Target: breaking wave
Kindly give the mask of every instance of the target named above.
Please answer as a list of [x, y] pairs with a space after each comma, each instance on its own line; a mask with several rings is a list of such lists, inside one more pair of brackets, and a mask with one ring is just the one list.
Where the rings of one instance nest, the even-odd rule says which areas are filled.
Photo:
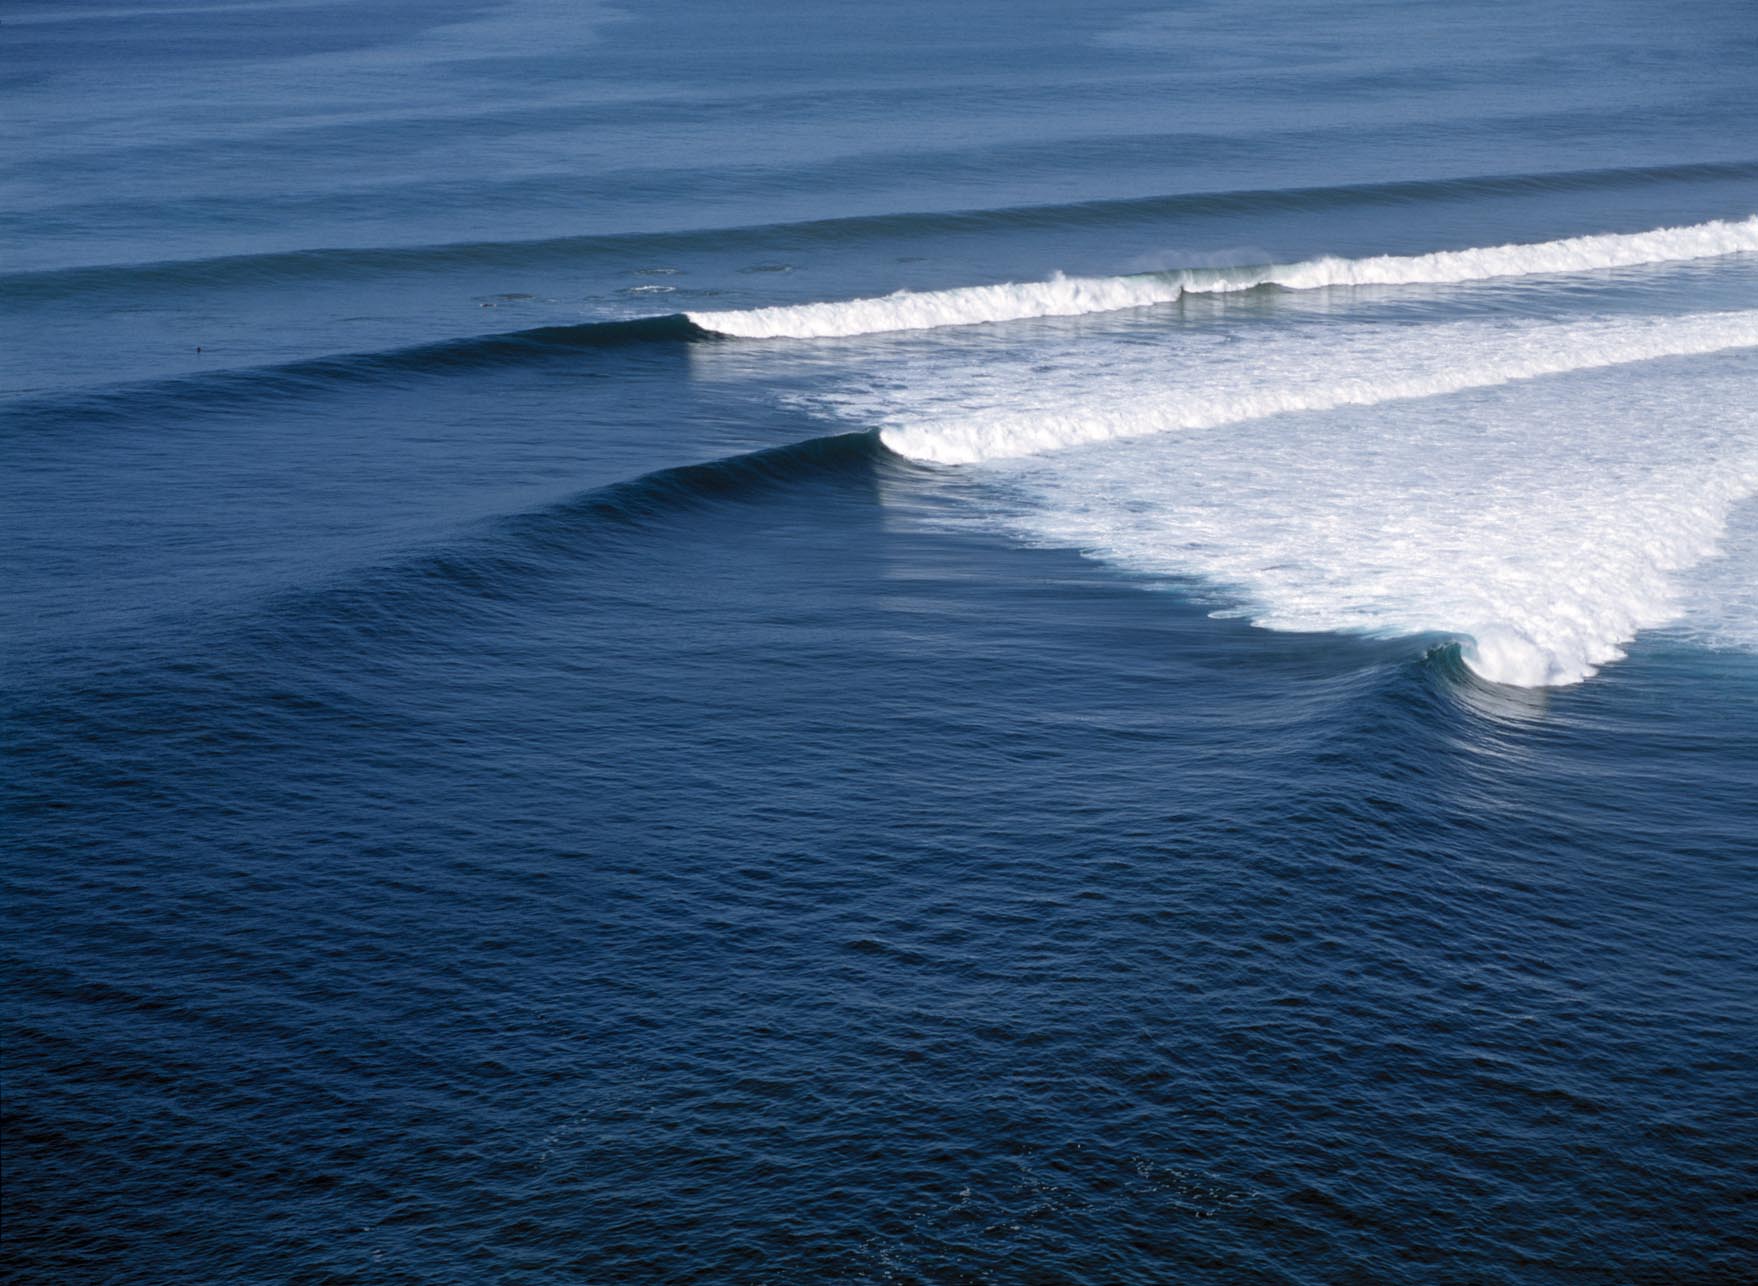
[[1090, 278], [1055, 277], [1045, 282], [996, 284], [922, 292], [902, 291], [883, 297], [733, 311], [689, 313], [689, 319], [704, 330], [740, 338], [827, 338], [1105, 312], [1169, 303], [1188, 293], [1227, 293], [1269, 286], [1297, 290], [1337, 286], [1443, 284], [1621, 268], [1758, 252], [1758, 217], [1738, 221], [1717, 221], [1632, 234], [1599, 234], [1532, 244], [1515, 244], [1406, 256], [1379, 256], [1357, 259], [1323, 257], [1291, 264], [1250, 267], [1191, 269], [1125, 276]]
[[1196, 579], [1223, 589], [1257, 625], [1283, 630], [1455, 638], [1470, 669], [1493, 682], [1532, 687], [1580, 682], [1614, 659], [1637, 633], [1715, 609], [1690, 603], [1685, 574], [1715, 556], [1733, 510], [1758, 493], [1758, 409], [1750, 399], [1758, 310], [1674, 317], [1602, 318], [1572, 323], [1466, 321], [1392, 326], [1366, 324], [1182, 329], [1142, 352], [1072, 337], [1061, 351], [1034, 350], [1030, 363], [917, 360], [895, 385], [839, 395], [838, 412], [877, 425], [887, 447], [922, 462], [984, 463], [970, 478], [996, 503], [974, 515], [1037, 543], [1074, 548], [1131, 570]]
[[1138, 360], [1097, 378], [1080, 378], [1018, 406], [1000, 383], [972, 368], [963, 379], [980, 409], [950, 418], [920, 418], [909, 410], [850, 401], [851, 409], [882, 418], [885, 445], [901, 454], [929, 464], [968, 464], [1174, 430], [1204, 429], [1280, 414], [1417, 399], [1575, 371], [1758, 346], [1758, 310], [1670, 318], [1600, 319], [1578, 323], [1495, 325], [1460, 323], [1385, 334], [1364, 328], [1342, 343], [1326, 330], [1286, 338], [1249, 361], [1219, 359], [1173, 371], [1146, 369]]

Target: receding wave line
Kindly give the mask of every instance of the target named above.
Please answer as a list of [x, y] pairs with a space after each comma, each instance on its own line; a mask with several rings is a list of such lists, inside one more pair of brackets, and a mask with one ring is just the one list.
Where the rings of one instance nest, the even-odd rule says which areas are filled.
[[619, 347], [649, 343], [690, 342], [709, 337], [683, 314], [667, 314], [623, 320], [548, 326], [445, 340], [413, 347], [350, 357], [314, 359], [286, 369], [321, 368], [331, 365], [344, 365], [366, 370], [422, 372], [450, 367], [473, 367], [516, 362], [544, 352]]
[[919, 211], [740, 227], [403, 246], [311, 248], [197, 259], [60, 267], [0, 274], [8, 296], [16, 301], [82, 296], [101, 290], [183, 289], [344, 278], [354, 282], [383, 276], [453, 271], [461, 267], [515, 269], [574, 264], [600, 255], [622, 261], [632, 255], [687, 253], [697, 249], [765, 255], [814, 247], [859, 243], [886, 236], [982, 235], [997, 231], [1130, 226], [1179, 217], [1284, 210], [1311, 211], [1565, 191], [1612, 190], [1664, 183], [1707, 183], [1758, 178], [1758, 162], [1720, 161], [1649, 167], [1629, 167], [1307, 187], [1170, 194], [1057, 204], [946, 211]]
[[428, 373], [460, 368], [470, 369], [516, 363], [549, 354], [587, 349], [617, 348], [652, 343], [684, 343], [711, 338], [681, 313], [624, 320], [547, 326], [521, 330], [455, 338], [388, 351], [309, 359], [270, 369], [296, 377], [367, 377], [390, 373]]
[[1719, 221], [1632, 234], [1601, 234], [1533, 244], [1513, 244], [1409, 256], [1380, 256], [1358, 259], [1324, 257], [1287, 265], [1187, 270], [1104, 278], [1054, 278], [1045, 282], [1000, 284], [733, 312], [693, 312], [687, 317], [704, 330], [739, 338], [825, 338], [1106, 312], [1173, 302], [1186, 293], [1226, 293], [1272, 286], [1296, 291], [1333, 286], [1447, 284], [1689, 261], [1758, 251], [1757, 215], [1739, 222]]
[[1319, 411], [1435, 396], [1575, 371], [1758, 346], [1758, 310], [1664, 318], [1604, 319], [1578, 323], [1489, 328], [1463, 325], [1431, 328], [1410, 339], [1389, 341], [1384, 352], [1358, 342], [1359, 354], [1346, 360], [1328, 350], [1311, 352], [1273, 379], [1242, 377], [1204, 381], [1201, 371], [1184, 371], [1179, 382], [1157, 386], [1146, 380], [1079, 389], [1064, 402], [1018, 409], [1004, 404], [957, 418], [913, 420], [889, 414], [881, 432], [887, 448], [924, 463], [969, 464], [1169, 431], [1206, 429], [1283, 413]]
[[[372, 382], [404, 375], [432, 375], [528, 362], [584, 350], [715, 340], [680, 313], [621, 321], [546, 327], [458, 338], [387, 351], [322, 356], [269, 366], [228, 368], [161, 379], [19, 397], [8, 406], [11, 414], [52, 416], [68, 409], [86, 417], [109, 408], [134, 410], [156, 398], [166, 398], [184, 414], [190, 404], [212, 410], [254, 403], [263, 398], [310, 392], [328, 385]], [[191, 404], [194, 392], [202, 396]]]
[[410, 595], [434, 595], [447, 614], [456, 612], [459, 593], [502, 599], [562, 568], [622, 533], [637, 533], [695, 510], [752, 502], [791, 488], [856, 479], [877, 467], [910, 468], [887, 453], [871, 432], [851, 432], [797, 441], [748, 453], [662, 469], [597, 488], [542, 507], [501, 515], [453, 542], [386, 564], [364, 568], [339, 583], [295, 591], [270, 614], [278, 621], [332, 617], [375, 629], [418, 627]]
[[[476, 523], [446, 541], [257, 598], [225, 605], [169, 605], [167, 612], [199, 617], [180, 635], [267, 629], [280, 646], [293, 631], [312, 631], [330, 640], [338, 629], [360, 631], [380, 644], [389, 637], [418, 635], [438, 623], [449, 629], [467, 600], [501, 601], [526, 593], [540, 593], [547, 578], [575, 570], [580, 560], [601, 553], [622, 557], [658, 530], [696, 513], [759, 505], [796, 490], [868, 486], [874, 474], [907, 472], [919, 468], [885, 450], [875, 434], [863, 430], [800, 440], [765, 449], [655, 470], [532, 508], [507, 512]], [[29, 670], [52, 710], [60, 692], [94, 681], [61, 649], [45, 655], [16, 657], [16, 671]], [[91, 654], [110, 657], [115, 649], [107, 647]]]

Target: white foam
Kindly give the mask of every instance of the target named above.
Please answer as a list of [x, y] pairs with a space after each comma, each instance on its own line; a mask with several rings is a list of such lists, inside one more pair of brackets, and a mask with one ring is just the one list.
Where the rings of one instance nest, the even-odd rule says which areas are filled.
[[1758, 214], [1741, 221], [1712, 221], [1704, 224], [1659, 229], [1643, 233], [1594, 235], [1533, 244], [1514, 244], [1405, 257], [1382, 256], [1353, 260], [1328, 257], [1272, 270], [1266, 281], [1294, 290], [1339, 285], [1449, 284], [1518, 276], [1561, 274], [1690, 261], [1758, 251]]
[[1593, 235], [1533, 244], [1513, 244], [1409, 256], [1380, 256], [1358, 259], [1326, 257], [1285, 265], [1221, 269], [1194, 269], [1139, 275], [1091, 278], [1056, 277], [1044, 282], [995, 284], [925, 292], [899, 291], [889, 296], [735, 311], [692, 312], [689, 319], [706, 330], [741, 338], [825, 338], [1116, 311], [1170, 302], [1187, 293], [1237, 292], [1268, 285], [1297, 290], [1336, 286], [1442, 284], [1642, 266], [1758, 252], [1758, 214], [1742, 221], [1717, 221], [1632, 234]]
[[1758, 654], [1758, 499], [1748, 499], [1735, 506], [1719, 541], [1718, 555], [1695, 566], [1679, 579], [1680, 613], [1677, 634], [1696, 643], [1718, 649]]
[[[964, 394], [959, 414], [943, 418], [895, 405], [880, 411], [886, 446], [913, 459], [942, 464], [972, 463], [1175, 430], [1207, 429], [1271, 415], [1422, 398], [1574, 371], [1758, 345], [1758, 310], [1670, 318], [1598, 319], [1574, 323], [1456, 324], [1415, 327], [1354, 328], [1346, 337], [1327, 327], [1278, 335], [1241, 353], [1209, 352], [1180, 363], [1161, 354], [1161, 368], [1111, 355], [1108, 369], [1046, 389], [1041, 381], [1008, 383], [995, 368], [973, 367], [956, 379]], [[1035, 384], [1037, 396], [1020, 395]]]
[[885, 297], [726, 312], [693, 312], [688, 315], [697, 326], [717, 333], [744, 338], [824, 338], [1122, 310], [1177, 300], [1185, 285], [1168, 273], [1148, 275], [1099, 278], [1056, 277], [1041, 283], [1008, 283], [925, 292], [900, 291]]
[[[1730, 512], [1758, 491], [1758, 310], [1672, 317], [1599, 317], [1579, 321], [1319, 322], [1172, 328], [1151, 345], [1074, 336], [1012, 356], [978, 351], [914, 352], [896, 379], [839, 395], [840, 413], [880, 426], [887, 445], [924, 461], [984, 462], [969, 478], [994, 504], [979, 515], [1035, 542], [1071, 547], [1136, 570], [1198, 578], [1227, 588], [1257, 624], [1278, 629], [1456, 637], [1471, 668], [1493, 681], [1529, 686], [1576, 683], [1618, 656], [1637, 632], [1715, 609], [1681, 592], [1686, 572], [1714, 557]], [[1757, 580], [1750, 565], [1720, 574], [1722, 584]]]

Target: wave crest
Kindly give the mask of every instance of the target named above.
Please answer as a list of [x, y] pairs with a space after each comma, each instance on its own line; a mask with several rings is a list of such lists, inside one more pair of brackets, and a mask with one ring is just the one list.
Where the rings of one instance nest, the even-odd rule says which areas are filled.
[[1512, 244], [1408, 256], [1379, 256], [1357, 259], [1323, 257], [1291, 264], [1241, 268], [1197, 269], [1113, 277], [1081, 278], [1057, 276], [1043, 282], [998, 284], [922, 292], [901, 291], [881, 297], [721, 312], [691, 312], [688, 319], [704, 330], [739, 338], [825, 338], [1108, 312], [1172, 302], [1187, 293], [1228, 293], [1270, 286], [1293, 290], [1370, 285], [1453, 284], [1513, 277], [1613, 269], [1758, 252], [1758, 214], [1742, 221], [1717, 221], [1632, 234], [1599, 234], [1531, 244]]

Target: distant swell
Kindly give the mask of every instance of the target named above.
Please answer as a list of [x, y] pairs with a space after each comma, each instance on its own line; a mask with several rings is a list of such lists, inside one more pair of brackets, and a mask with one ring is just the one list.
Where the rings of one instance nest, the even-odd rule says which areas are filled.
[[824, 338], [1105, 312], [1172, 302], [1187, 293], [1225, 293], [1272, 286], [1296, 290], [1338, 286], [1462, 283], [1511, 277], [1611, 269], [1758, 252], [1758, 215], [1739, 222], [1718, 221], [1633, 234], [1604, 234], [1533, 244], [1504, 245], [1410, 256], [1380, 256], [1355, 260], [1327, 257], [1291, 264], [1241, 268], [1199, 269], [1105, 278], [1057, 278], [1037, 283], [1008, 283], [926, 292], [901, 292], [885, 297], [738, 311], [690, 313], [689, 319], [704, 330], [739, 338]]
[[572, 266], [597, 258], [686, 254], [709, 246], [721, 253], [768, 255], [816, 248], [865, 244], [876, 238], [956, 235], [981, 236], [1010, 230], [1133, 227], [1189, 216], [1250, 215], [1270, 210], [1322, 211], [1558, 192], [1615, 191], [1652, 185], [1758, 179], [1758, 165], [1743, 160], [1674, 165], [1495, 175], [1358, 184], [1182, 193], [1057, 204], [946, 211], [918, 211], [763, 225], [522, 240], [496, 240], [408, 246], [328, 247], [146, 263], [92, 264], [0, 273], [0, 282], [14, 301], [88, 297], [112, 289], [136, 298], [146, 291], [341, 280], [356, 283], [407, 274], [443, 273], [464, 268], [519, 270]]

